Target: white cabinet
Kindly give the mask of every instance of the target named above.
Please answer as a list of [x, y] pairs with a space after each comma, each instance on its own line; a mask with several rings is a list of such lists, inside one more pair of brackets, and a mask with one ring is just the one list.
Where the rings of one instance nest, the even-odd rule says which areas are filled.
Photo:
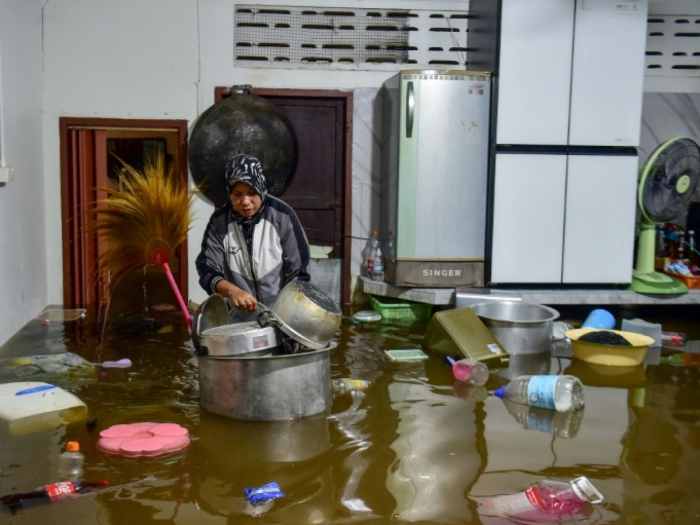
[[577, 0], [571, 95], [569, 145], [638, 146], [640, 139], [648, 0], [625, 1], [603, 0]]
[[631, 281], [633, 264], [638, 156], [570, 155], [568, 163], [566, 201], [566, 214], [564, 238], [563, 283], [627, 283]]
[[494, 199], [490, 282], [496, 284], [519, 283], [559, 283], [582, 284], [627, 283], [631, 280], [633, 251], [638, 159], [636, 155], [588, 155], [533, 153], [497, 153], [495, 163]]
[[644, 71], [647, 0], [503, 0], [501, 16], [496, 142], [500, 144], [531, 145], [635, 146], [639, 144]]
[[564, 209], [566, 186], [566, 155], [496, 154], [494, 212], [492, 248], [491, 281], [495, 283], [561, 283], [562, 253], [564, 222]]
[[497, 129], [497, 144], [566, 145], [568, 136], [572, 58], [572, 49], [574, 37], [574, 10], [575, 0], [503, 0], [501, 27]]

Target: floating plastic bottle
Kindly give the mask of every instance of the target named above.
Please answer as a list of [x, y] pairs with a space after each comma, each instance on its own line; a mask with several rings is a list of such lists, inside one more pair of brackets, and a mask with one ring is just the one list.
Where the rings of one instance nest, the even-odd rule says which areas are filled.
[[565, 412], [561, 412], [514, 403], [507, 400], [503, 400], [505, 407], [518, 423], [520, 423], [524, 429], [531, 430], [553, 435], [562, 439], [572, 439], [576, 437], [579, 431], [585, 410], [577, 410]]
[[76, 482], [81, 480], [83, 476], [84, 455], [80, 451], [79, 443], [75, 441], [69, 441], [66, 445], [66, 449], [59, 457], [59, 464], [58, 473], [59, 479]]
[[19, 509], [29, 506], [50, 503], [80, 494], [84, 494], [100, 488], [108, 486], [108, 481], [88, 482], [78, 482], [64, 481], [57, 483], [47, 485], [28, 492], [10, 494], [0, 498], [0, 502], [14, 512]]
[[519, 404], [533, 406], [563, 412], [571, 410], [577, 410], [584, 407], [583, 386], [578, 378], [568, 375], [537, 375], [533, 376], [521, 376], [515, 379], [505, 386], [499, 388], [494, 392], [496, 396]]
[[547, 480], [540, 481], [524, 492], [510, 495], [496, 496], [486, 501], [483, 510], [485, 514], [500, 517], [516, 517], [523, 520], [532, 521], [546, 521], [559, 520], [579, 516], [585, 513], [590, 503], [600, 503], [604, 499], [602, 495], [586, 477], [579, 477], [567, 483]]
[[333, 392], [334, 396], [342, 396], [348, 394], [353, 391], [364, 390], [370, 385], [369, 381], [344, 378], [341, 379], [337, 379], [332, 381]]
[[475, 385], [484, 385], [487, 381], [489, 377], [489, 369], [484, 363], [468, 359], [456, 360], [448, 355], [445, 360], [452, 368], [453, 377], [459, 381]]
[[687, 340], [687, 335], [683, 333], [675, 332], [662, 332], [661, 336], [662, 344], [668, 346], [682, 346], [686, 344]]

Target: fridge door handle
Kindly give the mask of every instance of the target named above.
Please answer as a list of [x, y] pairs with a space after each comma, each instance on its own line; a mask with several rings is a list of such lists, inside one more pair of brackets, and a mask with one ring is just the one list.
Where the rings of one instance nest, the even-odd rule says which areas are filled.
[[415, 99], [413, 83], [411, 80], [407, 84], [406, 114], [406, 138], [412, 138], [413, 127], [414, 121], [415, 103]]

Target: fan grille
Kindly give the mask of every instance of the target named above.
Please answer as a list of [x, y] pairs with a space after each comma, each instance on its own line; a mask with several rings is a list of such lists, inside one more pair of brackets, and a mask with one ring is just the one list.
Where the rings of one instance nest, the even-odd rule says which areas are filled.
[[[646, 167], [647, 173], [643, 182], [642, 195], [642, 204], [644, 213], [651, 221], [659, 223], [668, 222], [684, 212], [694, 195], [700, 176], [700, 147], [693, 140], [686, 138], [681, 138], [659, 146], [651, 156], [651, 165]], [[688, 183], [687, 189], [681, 193], [678, 188], [686, 185], [682, 183]]]

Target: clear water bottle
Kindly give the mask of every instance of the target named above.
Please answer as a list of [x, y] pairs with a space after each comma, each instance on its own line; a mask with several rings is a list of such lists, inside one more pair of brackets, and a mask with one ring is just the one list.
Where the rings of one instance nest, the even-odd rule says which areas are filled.
[[379, 281], [384, 281], [384, 260], [382, 252], [381, 247], [378, 246], [375, 252], [372, 264], [372, 269], [371, 276], [372, 280]]
[[578, 378], [568, 375], [537, 375], [533, 376], [521, 376], [515, 379], [505, 386], [499, 388], [494, 392], [496, 396], [519, 404], [533, 406], [563, 412], [571, 410], [577, 410], [584, 407], [583, 386]]
[[579, 410], [564, 412], [560, 412], [514, 403], [507, 400], [503, 400], [505, 407], [514, 419], [521, 424], [524, 429], [531, 430], [553, 435], [562, 439], [572, 439], [576, 437], [579, 431], [585, 410]]
[[65, 451], [59, 456], [59, 460], [58, 477], [63, 481], [73, 481], [73, 482], [82, 480], [83, 474], [84, 455], [79, 451], [79, 443], [75, 441], [69, 441], [66, 445]]
[[677, 332], [662, 332], [661, 337], [662, 344], [668, 346], [684, 346], [687, 342], [687, 335], [683, 333]]
[[456, 360], [448, 355], [445, 359], [448, 364], [452, 367], [452, 372], [455, 379], [462, 382], [469, 383], [473, 385], [484, 385], [487, 381], [489, 377], [489, 371], [487, 366], [481, 362], [469, 359]]
[[558, 520], [583, 515], [590, 503], [600, 503], [604, 499], [602, 495], [586, 477], [579, 477], [567, 483], [547, 480], [541, 480], [526, 491], [515, 494], [498, 496], [491, 498], [484, 503], [484, 514], [502, 517], [516, 517], [523, 520], [546, 521]]
[[379, 231], [375, 230], [372, 236], [369, 240], [366, 250], [365, 269], [368, 276], [372, 276], [373, 265], [374, 259], [377, 249], [379, 246]]
[[348, 394], [353, 391], [357, 391], [367, 389], [370, 383], [364, 380], [358, 380], [346, 378], [338, 379], [332, 381], [333, 394], [337, 397], [342, 396]]

